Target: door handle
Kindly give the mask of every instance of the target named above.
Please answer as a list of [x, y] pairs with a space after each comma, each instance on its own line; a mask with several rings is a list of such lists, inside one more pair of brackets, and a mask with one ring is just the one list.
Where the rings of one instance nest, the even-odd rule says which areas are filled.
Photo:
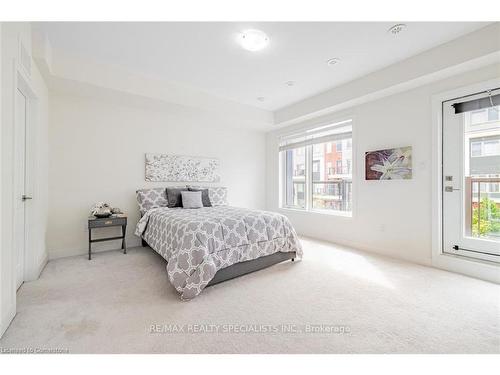
[[461, 190], [457, 188], [453, 188], [452, 186], [445, 186], [445, 192], [449, 192], [458, 191]]
[[32, 197], [24, 195], [22, 195], [22, 201], [30, 200], [34, 199]]

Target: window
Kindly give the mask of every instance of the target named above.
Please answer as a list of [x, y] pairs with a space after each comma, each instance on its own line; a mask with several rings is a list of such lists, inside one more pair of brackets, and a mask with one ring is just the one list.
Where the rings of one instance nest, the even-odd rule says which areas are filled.
[[286, 173], [285, 171], [286, 179], [285, 183], [286, 189], [286, 205], [292, 207], [305, 208], [305, 155], [304, 148], [289, 149], [285, 152], [286, 158], [285, 163]]
[[313, 180], [315, 179], [319, 179], [321, 175], [320, 167], [321, 163], [321, 160], [317, 159], [319, 160], [313, 160]]
[[500, 137], [496, 137], [488, 137], [474, 138], [470, 140], [470, 153], [471, 157], [500, 156]]
[[500, 111], [500, 106], [496, 106], [498, 107], [494, 107], [488, 108], [488, 121], [498, 121], [500, 117], [499, 113]]
[[335, 160], [336, 168], [330, 173], [324, 173], [324, 171], [315, 172], [315, 165], [320, 165], [322, 161], [326, 159], [328, 154], [320, 152], [324, 149], [324, 144], [312, 144], [314, 158], [313, 161], [313, 168], [312, 183], [313, 187], [312, 202], [312, 209], [316, 210], [321, 209], [340, 211], [350, 211], [350, 183], [351, 176], [349, 176], [349, 182], [337, 176], [342, 173], [342, 160]]
[[476, 157], [481, 156], [482, 143], [480, 142], [471, 142], [471, 155], [472, 157]]
[[497, 121], [500, 119], [500, 106], [495, 106], [497, 107], [492, 107], [484, 109], [474, 111], [470, 112], [470, 125], [478, 125], [483, 124], [488, 122]]
[[294, 167], [294, 176], [305, 176], [305, 164], [296, 164]]
[[483, 123], [488, 121], [487, 116], [487, 111], [485, 110], [477, 110], [479, 111], [474, 111], [470, 113], [470, 117], [471, 117], [470, 121], [472, 125], [475, 125]]
[[484, 155], [487, 156], [495, 156], [500, 155], [500, 139], [486, 141], [483, 143], [484, 147]]
[[328, 175], [332, 175], [334, 174], [334, 170], [332, 164], [333, 163], [329, 161], [328, 163], [327, 161], [327, 173]]
[[280, 141], [280, 157], [282, 165], [282, 182], [281, 207], [292, 208], [310, 211], [317, 211], [340, 212], [350, 214], [352, 210], [352, 152], [336, 153], [331, 153], [334, 143], [336, 151], [340, 151], [344, 145], [346, 150], [352, 149], [352, 120], [347, 120], [342, 122], [310, 130], [284, 137]]

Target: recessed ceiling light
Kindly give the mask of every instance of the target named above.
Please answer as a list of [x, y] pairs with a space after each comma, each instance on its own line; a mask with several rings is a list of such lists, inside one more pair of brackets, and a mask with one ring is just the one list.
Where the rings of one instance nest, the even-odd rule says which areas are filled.
[[340, 62], [340, 58], [334, 57], [336, 58], [332, 58], [328, 60], [327, 61], [327, 65], [329, 66], [333, 66], [339, 63]]
[[257, 97], [257, 100], [261, 102], [265, 101], [265, 98], [263, 97]]
[[394, 34], [392, 35], [396, 35], [403, 31], [407, 26], [406, 24], [401, 24], [403, 23], [394, 25], [388, 29], [388, 32]]
[[263, 49], [267, 47], [270, 41], [268, 36], [263, 32], [259, 30], [254, 29], [246, 30], [239, 34], [238, 40], [241, 46], [245, 49], [249, 51], [258, 51]]
[[291, 80], [284, 83], [288, 86], [293, 86], [295, 85], [295, 81], [294, 81]]

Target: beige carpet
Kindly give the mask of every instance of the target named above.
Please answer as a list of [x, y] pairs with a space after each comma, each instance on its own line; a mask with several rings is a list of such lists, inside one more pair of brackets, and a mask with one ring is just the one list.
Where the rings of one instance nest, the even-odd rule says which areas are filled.
[[[133, 248], [126, 256], [117, 251], [96, 254], [90, 263], [84, 256], [50, 261], [39, 280], [23, 284], [18, 293], [18, 314], [0, 342], [0, 348], [68, 350], [72, 353], [431, 353], [500, 353], [500, 286], [463, 276], [352, 250], [304, 238], [305, 257], [302, 262], [286, 262], [252, 274], [208, 288], [199, 297], [189, 302], [181, 302], [167, 279], [164, 260], [148, 248]], [[152, 325], [159, 325], [154, 333], [150, 333]]]

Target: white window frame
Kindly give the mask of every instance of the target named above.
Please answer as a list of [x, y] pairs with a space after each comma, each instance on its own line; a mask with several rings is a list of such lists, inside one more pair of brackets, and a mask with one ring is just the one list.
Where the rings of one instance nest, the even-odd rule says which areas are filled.
[[[324, 121], [298, 131], [305, 131], [328, 126], [338, 123], [340, 128], [346, 120], [351, 120], [351, 127], [352, 171], [351, 176], [352, 180], [351, 185], [351, 211], [343, 211], [327, 209], [316, 209], [312, 208], [312, 201], [313, 183], [312, 178], [313, 170], [312, 166], [313, 152], [313, 145], [305, 146], [305, 170], [306, 174], [305, 193], [305, 204], [304, 208], [292, 206], [286, 204], [286, 157], [284, 152], [278, 152], [279, 158], [279, 185], [280, 189], [279, 200], [279, 208], [283, 210], [290, 210], [303, 213], [323, 214], [328, 215], [351, 218], [354, 216], [356, 206], [355, 202], [357, 185], [355, 181], [357, 172], [357, 164], [355, 134], [355, 119], [353, 115], [344, 117], [332, 119], [328, 121]], [[288, 134], [282, 134], [283, 137]]]

